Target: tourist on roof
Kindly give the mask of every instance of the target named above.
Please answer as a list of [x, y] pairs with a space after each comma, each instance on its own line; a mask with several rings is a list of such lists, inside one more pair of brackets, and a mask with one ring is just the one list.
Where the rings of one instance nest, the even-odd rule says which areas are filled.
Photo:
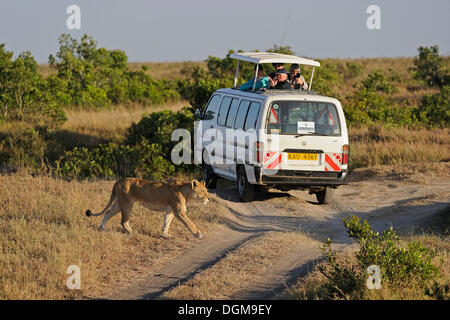
[[293, 88], [294, 89], [308, 90], [308, 85], [305, 80], [303, 76], [300, 73], [300, 68], [298, 64], [292, 64], [290, 68], [290, 81]]
[[[257, 77], [256, 79], [255, 90], [258, 89], [265, 88], [265, 89], [269, 88], [269, 77], [265, 75], [264, 70], [262, 65], [259, 65]], [[240, 90], [244, 91], [253, 89], [254, 79], [255, 78], [253, 78], [248, 81], [242, 85], [240, 86]], [[255, 65], [255, 69], [256, 71], [256, 67]]]
[[288, 74], [285, 69], [281, 69], [277, 70], [276, 76], [271, 82], [271, 88], [269, 89], [291, 89], [291, 87], [290, 83], [288, 79]]

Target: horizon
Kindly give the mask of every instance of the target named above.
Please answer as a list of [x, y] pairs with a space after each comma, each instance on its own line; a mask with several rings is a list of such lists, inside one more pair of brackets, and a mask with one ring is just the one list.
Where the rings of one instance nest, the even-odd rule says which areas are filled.
[[[159, 62], [193, 62], [204, 61], [210, 56], [225, 57], [228, 50], [265, 51], [275, 45], [290, 46], [295, 55], [317, 59], [362, 59], [385, 58], [408, 58], [416, 56], [418, 47], [438, 45], [441, 56], [450, 56], [450, 39], [447, 34], [450, 29], [448, 14], [450, 10], [450, 1], [436, 0], [428, 4], [417, 0], [412, 1], [364, 0], [360, 1], [348, 0], [337, 3], [333, 1], [299, 2], [292, 0], [281, 0], [273, 10], [270, 0], [260, 0], [257, 7], [254, 2], [244, 3], [230, 0], [229, 5], [203, 0], [194, 0], [188, 3], [172, 1], [160, 2], [134, 0], [129, 2], [98, 0], [94, 3], [85, 0], [71, 1], [42, 0], [38, 3], [30, 0], [4, 2], [0, 3], [0, 43], [6, 43], [6, 50], [14, 52], [14, 56], [29, 50], [39, 64], [47, 64], [49, 55], [57, 52], [59, 34], [67, 33], [78, 40], [84, 33], [96, 39], [98, 47], [124, 50], [130, 63]], [[67, 10], [72, 3], [80, 7], [80, 29], [68, 29], [67, 21], [71, 15]], [[370, 10], [371, 5], [377, 5], [380, 11], [378, 29], [375, 24], [370, 29], [368, 25], [374, 21], [374, 12]]]

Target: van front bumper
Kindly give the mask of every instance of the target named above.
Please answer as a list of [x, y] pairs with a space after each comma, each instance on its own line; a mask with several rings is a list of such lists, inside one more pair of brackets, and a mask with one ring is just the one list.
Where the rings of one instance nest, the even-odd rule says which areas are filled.
[[255, 167], [255, 175], [258, 184], [269, 185], [287, 185], [310, 186], [319, 186], [340, 185], [345, 184], [346, 179], [348, 174], [347, 170], [341, 170], [340, 172], [322, 171], [312, 171], [290, 170], [280, 170], [262, 171], [260, 167]]

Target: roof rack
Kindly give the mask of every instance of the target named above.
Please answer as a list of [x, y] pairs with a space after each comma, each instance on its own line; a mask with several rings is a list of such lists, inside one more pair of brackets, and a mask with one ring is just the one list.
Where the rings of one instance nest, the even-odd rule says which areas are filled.
[[301, 65], [308, 65], [313, 67], [309, 86], [308, 90], [311, 90], [315, 67], [320, 67], [320, 62], [310, 59], [289, 55], [277, 53], [265, 52], [241, 52], [237, 53], [231, 53], [230, 58], [238, 60], [234, 80], [234, 87], [236, 87], [238, 74], [239, 70], [239, 62], [244, 61], [254, 63], [256, 64], [255, 74], [253, 86], [253, 91], [255, 90], [256, 80], [259, 68], [259, 64], [268, 63], [288, 63], [292, 64], [295, 63]]

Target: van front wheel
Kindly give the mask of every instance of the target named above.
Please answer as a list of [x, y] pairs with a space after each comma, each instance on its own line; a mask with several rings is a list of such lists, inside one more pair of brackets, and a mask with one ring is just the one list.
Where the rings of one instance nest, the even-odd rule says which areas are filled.
[[244, 166], [239, 166], [237, 177], [237, 186], [239, 197], [242, 202], [248, 202], [253, 200], [255, 186], [249, 183], [247, 178], [246, 175]]
[[216, 189], [217, 185], [217, 177], [214, 173], [213, 168], [209, 165], [205, 164], [203, 168], [203, 172], [205, 184], [208, 189]]
[[327, 187], [326, 186], [323, 190], [316, 193], [316, 198], [319, 204], [326, 204], [330, 203], [333, 197], [334, 189]]

